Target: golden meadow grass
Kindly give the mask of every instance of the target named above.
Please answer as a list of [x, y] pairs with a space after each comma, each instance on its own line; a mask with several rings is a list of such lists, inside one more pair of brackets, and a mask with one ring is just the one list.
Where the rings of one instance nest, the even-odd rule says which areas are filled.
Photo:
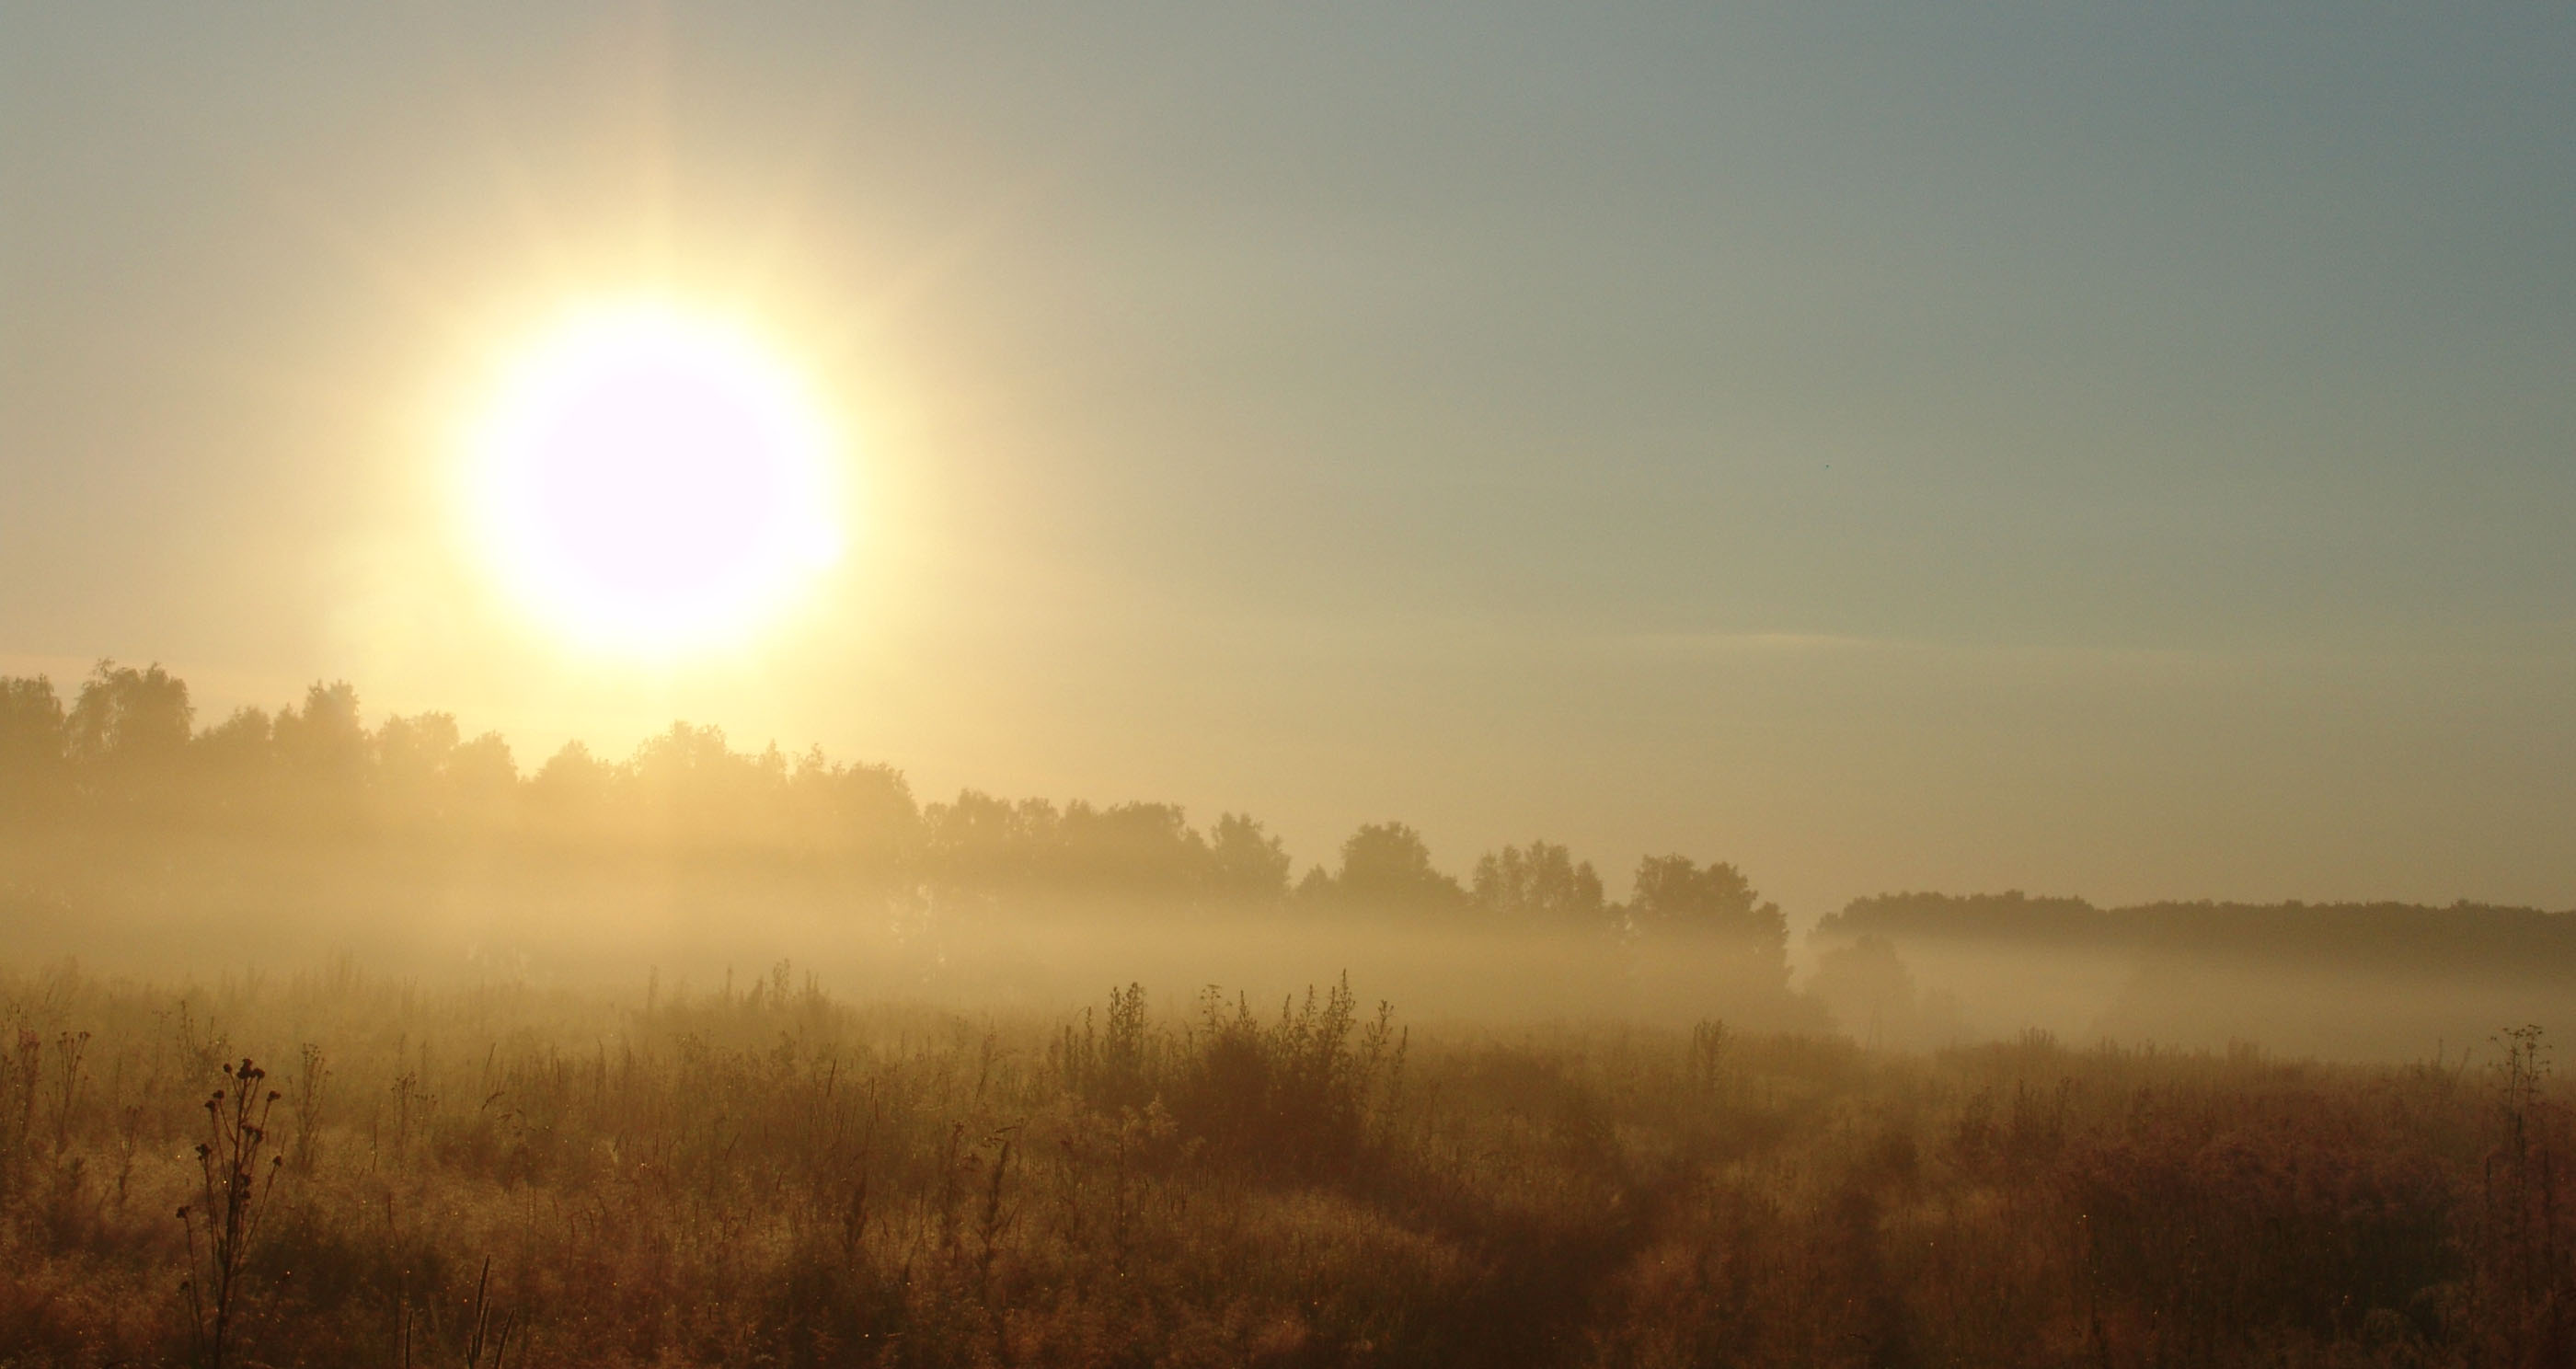
[[[2043, 1036], [1919, 1056], [1865, 1051], [1842, 1039], [1618, 1026], [1416, 1030], [1337, 984], [1282, 1002], [1153, 1003], [1125, 988], [1070, 1021], [836, 1000], [784, 965], [745, 988], [567, 992], [514, 983], [431, 989], [341, 965], [183, 985], [102, 979], [66, 965], [0, 979], [8, 1058], [0, 1140], [0, 1361], [13, 1365], [844, 1365], [1566, 1364], [1571, 1365], [2531, 1364], [2564, 1362], [2576, 1292], [2569, 1114], [2536, 1034], [2504, 1036], [2476, 1062], [2344, 1067], [2228, 1052], [2066, 1048]], [[231, 1284], [206, 1239], [232, 1181], [195, 1150], [223, 1144], [246, 1060], [263, 1072]]]

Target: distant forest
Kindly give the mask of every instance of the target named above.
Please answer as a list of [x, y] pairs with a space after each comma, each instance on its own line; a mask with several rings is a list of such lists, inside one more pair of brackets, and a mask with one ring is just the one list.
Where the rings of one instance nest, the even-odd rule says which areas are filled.
[[1420, 833], [1400, 821], [1362, 825], [1342, 843], [1335, 868], [1313, 867], [1296, 879], [1284, 845], [1249, 815], [1223, 814], [1201, 831], [1170, 803], [1009, 800], [974, 790], [924, 805], [894, 767], [831, 761], [820, 749], [736, 751], [720, 728], [677, 722], [617, 761], [572, 742], [524, 776], [506, 741], [494, 732], [466, 738], [450, 714], [429, 712], [363, 725], [358, 694], [349, 683], [313, 684], [299, 707], [247, 708], [200, 729], [185, 681], [162, 670], [102, 662], [67, 703], [48, 677], [0, 677], [0, 816], [25, 839], [51, 834], [183, 834], [276, 846], [501, 846], [562, 856], [813, 868], [858, 885], [1161, 908], [1290, 909], [1438, 919], [1462, 927], [1713, 940], [1756, 949], [1784, 968], [1785, 918], [1734, 865], [1671, 854], [1641, 859], [1625, 901], [1612, 901], [1596, 868], [1546, 840], [1504, 847], [1480, 858], [1465, 882], [1435, 867]]
[[1877, 938], [1899, 945], [1947, 943], [2153, 958], [2223, 958], [2249, 964], [2381, 971], [2416, 976], [2448, 974], [2562, 976], [2576, 967], [2576, 916], [2531, 908], [2461, 902], [2441, 907], [2393, 903], [2306, 903], [2160, 902], [2105, 908], [2074, 897], [2034, 897], [2017, 892], [1967, 896], [1907, 892], [1863, 898], [1822, 920], [1814, 934], [1821, 939], [1862, 941]]

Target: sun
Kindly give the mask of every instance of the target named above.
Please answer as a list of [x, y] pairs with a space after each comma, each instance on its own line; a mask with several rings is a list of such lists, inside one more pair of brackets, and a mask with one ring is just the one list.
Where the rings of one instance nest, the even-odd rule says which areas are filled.
[[509, 360], [466, 441], [465, 505], [483, 560], [504, 593], [551, 630], [582, 646], [656, 658], [740, 642], [771, 625], [806, 592], [842, 549], [838, 491], [842, 454], [833, 423], [795, 370], [742, 326], [649, 302], [586, 309], [558, 323]]

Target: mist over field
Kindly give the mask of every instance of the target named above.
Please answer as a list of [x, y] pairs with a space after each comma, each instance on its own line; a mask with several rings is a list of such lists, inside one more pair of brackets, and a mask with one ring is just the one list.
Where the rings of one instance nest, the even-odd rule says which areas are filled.
[[2562, 1024], [2576, 1006], [2576, 918], [2485, 906], [2168, 904], [2103, 909], [2073, 898], [1895, 893], [1853, 901], [1792, 938], [1787, 919], [1721, 851], [1640, 856], [1618, 898], [1591, 862], [1544, 838], [1501, 848], [1453, 876], [1400, 820], [1362, 826], [1331, 860], [1302, 869], [1255, 817], [1224, 813], [1200, 826], [1171, 804], [1004, 799], [975, 791], [923, 803], [891, 767], [733, 748], [720, 728], [681, 723], [614, 761], [574, 742], [524, 775], [498, 736], [464, 737], [444, 713], [366, 721], [349, 685], [316, 685], [301, 703], [196, 725], [184, 682], [160, 670], [105, 665], [70, 692], [41, 677], [0, 680], [6, 900], [22, 967], [69, 957], [95, 971], [170, 977], [349, 963], [442, 984], [521, 983], [630, 991], [650, 979], [707, 990], [788, 964], [833, 992], [970, 1010], [1065, 1011], [1130, 982], [1177, 1003], [1211, 986], [1265, 1002], [1344, 979], [1422, 1019], [1494, 1024], [1605, 1022], [1836, 1032], [1871, 1046], [1923, 1050], [2048, 1032], [2063, 1040], [2210, 1048], [2239, 1043], [2305, 1055], [2402, 1060], [2475, 1050], [2505, 1027]]

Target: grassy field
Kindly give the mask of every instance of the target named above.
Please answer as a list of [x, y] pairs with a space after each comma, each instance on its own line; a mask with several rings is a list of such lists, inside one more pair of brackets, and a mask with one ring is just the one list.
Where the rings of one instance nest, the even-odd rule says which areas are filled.
[[65, 967], [0, 979], [0, 1365], [1747, 1365], [2562, 1365], [2576, 1346], [2569, 1115], [2536, 1034], [2505, 1035], [2469, 1059], [2362, 1068], [2213, 1053], [2063, 1047], [2043, 1037], [1922, 1056], [1865, 1052], [1837, 1038], [1526, 1024], [1420, 1032], [1335, 985], [1285, 1003], [1155, 1003], [1123, 990], [1069, 1022], [835, 1001], [783, 966], [745, 988], [642, 987], [624, 998], [521, 986], [427, 989], [341, 969], [187, 985], [102, 980]]

